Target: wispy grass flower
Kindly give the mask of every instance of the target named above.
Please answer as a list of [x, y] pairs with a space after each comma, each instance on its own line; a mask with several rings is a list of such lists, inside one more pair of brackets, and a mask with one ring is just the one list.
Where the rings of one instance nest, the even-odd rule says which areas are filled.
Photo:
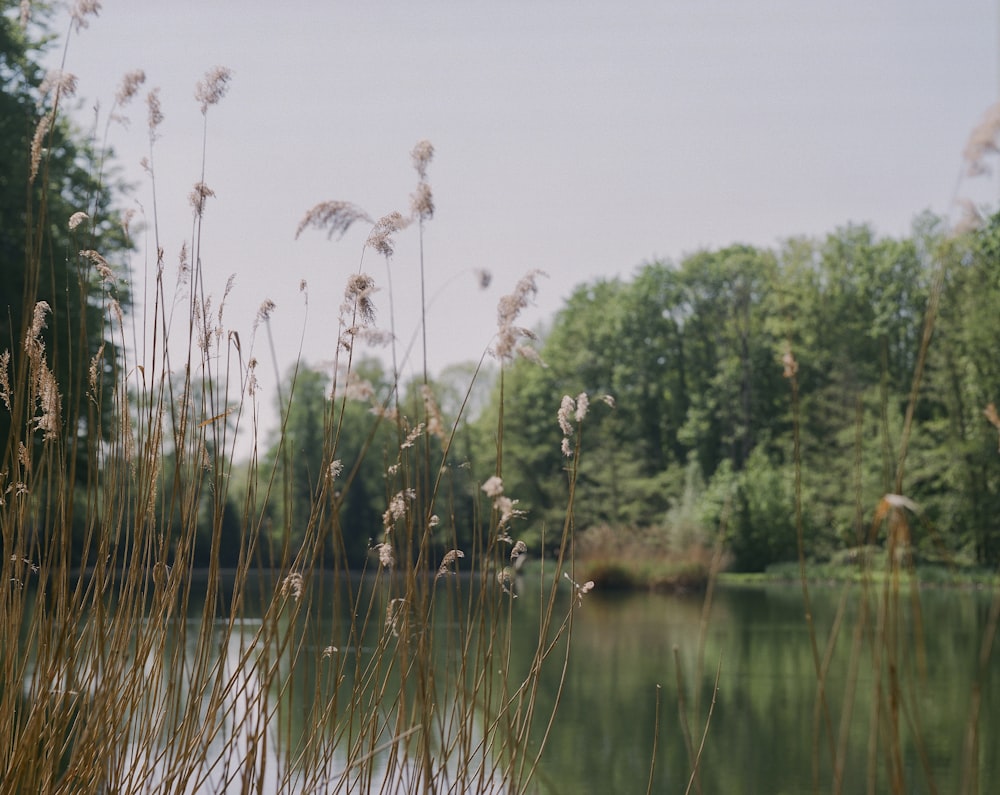
[[456, 573], [453, 567], [457, 568], [457, 561], [465, 556], [463, 551], [459, 549], [451, 549], [443, 557], [435, 578], [436, 579]]
[[[376, 317], [375, 306], [371, 296], [377, 291], [374, 279], [366, 273], [353, 274], [349, 279], [345, 288], [344, 301], [341, 306], [341, 316], [345, 321], [355, 315], [359, 319], [361, 327], [372, 326], [375, 322]], [[354, 324], [349, 324], [349, 333]]]
[[379, 562], [383, 569], [391, 569], [395, 564], [395, 560], [393, 548], [391, 543], [387, 541], [377, 544], [376, 548], [378, 552]]
[[83, 250], [79, 252], [82, 257], [93, 263], [98, 274], [105, 283], [114, 285], [115, 279], [113, 271], [106, 259], [98, 252], [94, 250]]
[[502, 297], [498, 303], [498, 325], [497, 340], [493, 348], [494, 357], [502, 361], [510, 361], [516, 353], [524, 354], [518, 350], [518, 344], [521, 339], [534, 337], [529, 330], [516, 326], [515, 322], [520, 314], [529, 304], [538, 291], [537, 279], [547, 274], [535, 268], [519, 280], [513, 292]]
[[574, 590], [574, 597], [577, 607], [582, 606], [584, 596], [594, 589], [595, 585], [594, 581], [588, 581], [582, 584], [578, 583], [570, 577], [569, 572], [564, 572], [563, 575], [571, 584]]
[[199, 218], [203, 217], [206, 200], [211, 197], [215, 197], [216, 193], [203, 182], [199, 181], [193, 188], [189, 196], [189, 201], [194, 211], [195, 216]]
[[98, 15], [101, 9], [101, 3], [97, 0], [78, 0], [70, 7], [70, 13], [72, 22], [78, 32], [82, 29], [89, 27], [89, 21], [88, 17]]
[[325, 231], [330, 239], [335, 235], [341, 238], [356, 222], [375, 223], [363, 209], [349, 202], [339, 201], [325, 201], [317, 204], [306, 213], [298, 225], [295, 235], [296, 240], [306, 228], [314, 228]]
[[159, 94], [160, 89], [157, 87], [148, 92], [146, 100], [147, 106], [147, 123], [149, 132], [150, 140], [155, 140], [158, 136], [158, 129], [164, 120]]
[[54, 96], [57, 99], [75, 96], [78, 84], [78, 79], [76, 75], [60, 69], [53, 69], [48, 72], [39, 87], [39, 102], [50, 96]]
[[29, 183], [34, 183], [40, 167], [44, 146], [44, 142], [49, 130], [51, 123], [51, 116], [48, 114], [42, 116], [35, 128], [31, 144], [30, 160]]
[[1000, 134], [1000, 101], [991, 106], [986, 112], [980, 122], [971, 132], [963, 152], [963, 157], [966, 163], [966, 172], [968, 176], [973, 177], [989, 174], [991, 170], [987, 161], [988, 156], [995, 154], [999, 151], [997, 141]]
[[398, 212], [393, 212], [379, 219], [374, 228], [367, 239], [366, 244], [384, 257], [392, 257], [394, 253], [394, 243], [393, 236], [396, 232], [401, 231], [409, 225], [409, 221]]
[[145, 83], [146, 77], [145, 73], [141, 68], [127, 72], [124, 76], [115, 97], [116, 105], [123, 106], [129, 103], [138, 92], [139, 88]]
[[494, 499], [502, 495], [503, 493], [503, 482], [501, 477], [497, 476], [491, 476], [482, 484], [481, 489], [489, 498]]
[[209, 107], [219, 103], [226, 94], [233, 74], [231, 69], [220, 66], [216, 66], [208, 72], [196, 85], [195, 98], [199, 101], [202, 114], [206, 114]]
[[302, 575], [297, 572], [293, 572], [284, 578], [281, 587], [281, 593], [282, 597], [290, 597], [297, 602], [302, 598], [304, 582]]

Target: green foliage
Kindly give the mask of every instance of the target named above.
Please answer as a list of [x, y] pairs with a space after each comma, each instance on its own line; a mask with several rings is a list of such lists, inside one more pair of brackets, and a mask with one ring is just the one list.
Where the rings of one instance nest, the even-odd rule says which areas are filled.
[[372, 541], [380, 533], [387, 488], [385, 472], [389, 450], [399, 445], [397, 430], [371, 410], [390, 392], [382, 366], [377, 360], [363, 360], [358, 363], [348, 386], [342, 385], [341, 393], [333, 395], [330, 375], [302, 363], [289, 373], [280, 392], [286, 401], [277, 407], [282, 420], [264, 455], [262, 479], [267, 486], [267, 558], [276, 562], [299, 549], [310, 529], [323, 535], [330, 562], [342, 560], [354, 567], [364, 566]]
[[[93, 481], [98, 463], [115, 431], [113, 415], [122, 341], [120, 320], [130, 300], [126, 282], [119, 278], [124, 253], [132, 246], [112, 205], [119, 191], [101, 174], [107, 152], [64, 119], [60, 111], [70, 100], [72, 87], [58, 79], [48, 79], [41, 63], [48, 38], [44, 20], [22, 30], [13, 3], [4, 3], [0, 15], [0, 204], [0, 347], [3, 402], [0, 411], [0, 490], [9, 495], [15, 484], [34, 478], [31, 510], [36, 511], [36, 544], [55, 544], [71, 563], [80, 563], [84, 536], [94, 528], [84, 508], [83, 490]], [[13, 542], [7, 529], [1, 546], [7, 550]]]
[[778, 467], [771, 462], [762, 448], [758, 447], [752, 452], [745, 468], [740, 474], [733, 499], [728, 536], [730, 547], [738, 568], [744, 571], [761, 571], [774, 562], [786, 560], [795, 556], [797, 545], [794, 513], [788, 507], [794, 504], [793, 483], [794, 474], [791, 467]]
[[[100, 175], [103, 154], [58, 113], [60, 104], [70, 101], [63, 87], [43, 89], [45, 70], [40, 66], [46, 31], [23, 31], [11, 14], [0, 14], [0, 150], [5, 154], [0, 160], [0, 351], [10, 351], [8, 373], [12, 384], [24, 383], [16, 374], [28, 366], [22, 341], [31, 326], [36, 305], [43, 301], [48, 308], [40, 338], [61, 396], [60, 427], [74, 430], [64, 453], [67, 467], [78, 481], [84, 481], [88, 470], [87, 436], [108, 438], [113, 369], [118, 359], [118, 348], [109, 331], [115, 315], [129, 301], [126, 286], [109, 269], [100, 274], [94, 257], [83, 252], [100, 252], [103, 267], [116, 264], [117, 256], [130, 245], [112, 208], [115, 192]], [[35, 409], [24, 392], [11, 394], [10, 411], [0, 412], [0, 438], [4, 438], [7, 457], [16, 455], [19, 444], [35, 445]], [[73, 231], [68, 228], [71, 217], [81, 211], [88, 215]], [[92, 368], [98, 377], [93, 385], [88, 382]]]
[[[1000, 471], [995, 428], [983, 417], [984, 408], [1000, 399], [1000, 357], [996, 356], [1000, 304], [1000, 219], [972, 237], [949, 238], [936, 218], [922, 216], [906, 239], [879, 238], [868, 226], [847, 226], [821, 239], [791, 238], [774, 252], [746, 246], [694, 253], [676, 264], [657, 262], [642, 266], [630, 281], [599, 281], [576, 288], [547, 331], [541, 353], [546, 368], [520, 361], [505, 374], [504, 406], [520, 420], [505, 431], [504, 460], [511, 488], [537, 517], [554, 517], [565, 482], [553, 394], [613, 394], [617, 408], [589, 418], [581, 443], [590, 454], [579, 472], [586, 489], [577, 502], [576, 527], [581, 530], [600, 524], [654, 527], [685, 524], [683, 535], [711, 539], [728, 510], [728, 537], [736, 568], [749, 571], [796, 557], [793, 434], [799, 430], [804, 551], [819, 558], [869, 539], [871, 518], [882, 495], [900, 489], [924, 509], [912, 542], [947, 555], [970, 555], [982, 563], [1000, 563], [1000, 533], [991, 519], [1000, 509]], [[781, 359], [790, 350], [796, 363], [797, 403]], [[693, 473], [707, 487], [695, 501], [692, 497]], [[927, 328], [934, 332], [920, 371]], [[916, 400], [910, 408], [913, 381], [918, 374]]]

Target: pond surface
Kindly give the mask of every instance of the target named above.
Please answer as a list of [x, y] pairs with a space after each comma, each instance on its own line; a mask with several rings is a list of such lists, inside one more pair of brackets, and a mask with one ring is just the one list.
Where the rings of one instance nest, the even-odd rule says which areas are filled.
[[[1000, 696], [996, 651], [980, 677], [977, 662], [992, 603], [988, 593], [958, 590], [923, 590], [915, 603], [909, 590], [885, 601], [882, 591], [867, 594], [859, 587], [810, 589], [818, 655], [826, 670], [826, 710], [817, 705], [817, 676], [800, 585], [716, 589], [702, 643], [703, 599], [641, 594], [587, 599], [574, 627], [574, 649], [558, 723], [545, 756], [545, 771], [555, 793], [647, 792], [659, 692], [659, 734], [651, 792], [685, 792], [691, 768], [678, 701], [682, 693], [693, 750], [698, 752], [717, 674], [716, 702], [700, 762], [700, 779], [690, 791], [786, 794], [839, 791], [853, 793], [890, 791], [890, 770], [903, 793], [958, 792], [963, 785], [987, 793], [1000, 778]], [[964, 763], [976, 681], [982, 686], [977, 752], [971, 765]], [[840, 613], [835, 645], [828, 644]], [[841, 772], [830, 762], [834, 753], [841, 761]]]
[[[564, 671], [559, 647], [544, 667], [536, 697], [537, 723], [528, 743], [536, 750], [548, 715], [559, 698], [558, 711], [533, 781], [537, 792], [564, 795], [689, 792], [798, 794], [815, 792], [874, 793], [990, 792], [1000, 773], [1000, 680], [996, 649], [980, 663], [994, 598], [989, 592], [954, 589], [892, 592], [883, 588], [814, 587], [810, 591], [815, 634], [811, 639], [800, 586], [718, 587], [706, 612], [704, 597], [591, 592], [575, 610], [567, 588], [555, 614], [573, 616], [569, 662]], [[345, 601], [330, 598], [334, 588], [323, 584], [307, 615], [298, 615], [304, 652], [272, 699], [281, 733], [263, 749], [270, 772], [289, 765], [280, 738], [298, 738], [307, 731], [309, 710], [352, 682], [333, 675], [336, 658], [320, 654], [327, 644], [338, 647], [336, 654], [352, 653], [351, 644], [370, 657], [385, 637], [386, 626], [377, 619], [389, 597], [369, 582], [360, 588], [374, 606], [370, 628], [350, 637]], [[262, 622], [249, 601], [232, 634], [225, 619], [217, 619], [210, 634], [227, 673], [241, 682], [230, 715], [235, 719], [264, 685], [253, 667], [242, 665]], [[521, 582], [518, 599], [508, 600], [511, 682], [529, 670], [538, 635], [541, 594]], [[435, 646], [448, 650], [448, 665], [455, 665], [456, 629], [463, 621], [459, 605], [471, 591], [469, 582], [454, 578], [434, 598], [447, 595], [449, 608], [435, 611]], [[204, 591], [194, 590], [185, 633], [166, 643], [164, 659], [183, 653], [194, 664]], [[333, 741], [323, 749], [334, 781], [343, 750]], [[211, 777], [202, 783], [214, 792], [241, 790]], [[245, 759], [253, 748], [234, 747], [235, 756]], [[824, 670], [821, 700], [815, 661]], [[337, 710], [328, 719], [334, 728], [344, 721]], [[700, 754], [697, 775], [691, 780], [692, 760]]]
[[[978, 664], [993, 597], [982, 591], [943, 589], [893, 592], [880, 587], [819, 587], [810, 589], [816, 652], [824, 672], [825, 704], [818, 699], [819, 687], [801, 585], [716, 588], [707, 615], [703, 596], [590, 593], [573, 615], [572, 650], [557, 714], [536, 779], [539, 791], [569, 795], [686, 792], [694, 758], [704, 738], [698, 773], [690, 792], [733, 793], [888, 792], [894, 777], [897, 792], [989, 791], [1000, 774], [1000, 682], [995, 651], [982, 671]], [[537, 635], [540, 595], [524, 586], [512, 609], [512, 668], [527, 670]], [[558, 658], [544, 670], [536, 712], [546, 716], [554, 702], [562, 672]], [[978, 720], [970, 723], [977, 683], [982, 697]], [[718, 687], [708, 733], [703, 733], [718, 676]], [[976, 729], [973, 754], [968, 749], [970, 726]], [[322, 632], [337, 634], [336, 621], [332, 621]]]

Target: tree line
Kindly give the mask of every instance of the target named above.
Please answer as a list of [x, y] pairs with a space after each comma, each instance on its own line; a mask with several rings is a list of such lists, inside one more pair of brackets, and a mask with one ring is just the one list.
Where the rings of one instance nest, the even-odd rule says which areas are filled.
[[[773, 250], [740, 245], [642, 265], [630, 279], [603, 279], [578, 286], [542, 334], [541, 364], [523, 360], [489, 377], [479, 414], [456, 416], [468, 368], [428, 385], [451, 413], [444, 424], [458, 423], [446, 460], [448, 495], [439, 513], [452, 517], [440, 545], [468, 544], [487, 527], [478, 486], [495, 473], [498, 450], [505, 489], [526, 513], [521, 535], [539, 549], [564, 521], [567, 465], [556, 415], [561, 395], [613, 396], [615, 408], [593, 408], [581, 429], [582, 452], [573, 520], [578, 533], [597, 526], [638, 529], [660, 539], [667, 553], [693, 544], [712, 545], [721, 532], [737, 569], [754, 570], [797, 557], [799, 526], [807, 555], [820, 561], [887, 540], [880, 505], [886, 494], [907, 508], [908, 553], [991, 565], [1000, 561], [1000, 466], [995, 409], [1000, 377], [994, 342], [1000, 310], [1000, 216], [976, 233], [951, 237], [940, 220], [924, 215], [905, 239], [880, 238], [869, 226], [849, 225], [820, 239], [792, 238]], [[384, 423], [364, 405], [347, 400], [338, 410], [323, 395], [330, 378], [307, 369], [303, 383], [311, 395], [289, 411], [284, 444], [294, 448], [292, 483], [300, 490], [298, 514], [308, 511], [308, 494], [320, 481], [321, 455], [308, 447], [322, 437], [322, 406], [345, 415], [352, 434], [365, 438], [372, 423]], [[340, 527], [358, 563], [389, 497], [384, 468], [403, 433], [383, 425], [381, 441], [367, 450], [379, 460], [360, 468], [345, 497]], [[412, 427], [428, 418], [418, 383], [402, 388], [398, 409]], [[373, 395], [392, 394], [392, 378], [376, 363], [368, 363]], [[345, 436], [344, 461], [361, 448]], [[432, 456], [442, 456], [443, 439], [436, 439]]]

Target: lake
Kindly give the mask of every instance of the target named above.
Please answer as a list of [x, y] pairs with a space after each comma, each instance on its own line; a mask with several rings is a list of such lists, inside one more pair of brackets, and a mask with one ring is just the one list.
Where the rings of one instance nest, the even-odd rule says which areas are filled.
[[[983, 792], [1000, 777], [1000, 692], [992, 658], [981, 678], [976, 665], [990, 613], [991, 595], [979, 591], [942, 588], [894, 593], [860, 586], [811, 588], [817, 652], [826, 670], [826, 709], [817, 703], [817, 677], [800, 585], [717, 588], [702, 635], [704, 598], [648, 594], [588, 594], [574, 613], [572, 648], [559, 707], [536, 780], [540, 792], [602, 795], [647, 791], [656, 737], [652, 792], [685, 792], [691, 768], [678, 696], [682, 696], [692, 752], [698, 751], [717, 674], [715, 705], [692, 792], [803, 793], [832, 790], [839, 775], [843, 792], [888, 791], [890, 774], [908, 793], [958, 791], [968, 766], [963, 763], [975, 682], [982, 684], [977, 761], [973, 770]], [[519, 598], [512, 603], [511, 649], [526, 671], [537, 633], [540, 593], [522, 583]], [[555, 699], [562, 666], [557, 659], [542, 675], [537, 713], [547, 714]], [[336, 637], [340, 623], [327, 616], [317, 638]], [[305, 672], [298, 693], [313, 693], [313, 672]], [[830, 760], [834, 752], [842, 761], [840, 773]], [[836, 621], [836, 644], [829, 642]]]
[[[572, 614], [570, 657], [563, 670], [563, 645], [557, 645], [538, 682], [529, 747], [536, 750], [557, 697], [560, 703], [533, 782], [534, 792], [568, 794], [647, 793], [715, 793], [908, 792], [987, 792], [1000, 774], [1000, 694], [994, 654], [981, 671], [977, 663], [991, 617], [992, 594], [963, 589], [887, 590], [882, 587], [813, 587], [810, 591], [815, 627], [815, 658], [799, 585], [716, 588], [707, 615], [704, 597], [590, 592], [575, 609], [568, 588], [561, 595], [556, 615]], [[369, 628], [352, 636], [345, 599], [335, 597], [332, 582], [316, 582], [308, 614], [273, 616], [305, 650], [295, 665], [269, 684], [260, 679], [260, 662], [241, 668], [263, 623], [249, 598], [232, 635], [224, 618], [213, 622], [214, 645], [199, 647], [198, 628], [206, 594], [193, 589], [186, 631], [169, 633], [162, 659], [189, 654], [188, 671], [197, 667], [198, 653], [224, 657], [224, 670], [238, 683], [226, 718], [240, 725], [235, 732], [223, 726], [213, 743], [227, 742], [256, 721], [244, 711], [269, 686], [275, 731], [267, 744], [234, 746], [240, 759], [254, 751], [272, 778], [293, 764], [287, 750], [308, 733], [312, 712], [339, 691], [348, 692], [355, 674], [335, 675], [338, 655], [355, 655], [367, 665], [386, 638], [380, 614], [390, 599], [385, 583], [359, 585], [376, 606]], [[511, 682], [528, 673], [539, 632], [541, 590], [520, 581], [516, 600], [507, 598]], [[466, 579], [450, 578], [435, 589], [434, 646], [441, 666], [455, 666], [468, 597], [478, 593]], [[239, 782], [221, 784], [232, 771], [212, 770], [199, 791], [241, 792]], [[322, 749], [330, 778], [335, 778], [344, 753], [333, 738]], [[343, 725], [346, 696], [323, 719], [334, 737]], [[394, 673], [377, 673], [378, 687], [399, 685]], [[818, 699], [816, 658], [824, 671], [824, 700]], [[690, 781], [691, 760], [700, 753], [698, 777]], [[978, 721], [970, 721], [976, 694], [981, 698]], [[344, 791], [366, 792], [364, 781]], [[147, 783], [157, 778], [146, 760]], [[493, 630], [483, 626], [470, 636]]]
[[[594, 597], [579, 611], [567, 689], [559, 715], [559, 729], [546, 753], [546, 772], [561, 793], [645, 792], [649, 777], [657, 685], [660, 693], [660, 730], [652, 792], [685, 792], [690, 768], [677, 704], [682, 691], [689, 717], [699, 697], [701, 720], [689, 719], [695, 749], [699, 743], [717, 672], [720, 684], [700, 763], [700, 786], [705, 793], [802, 793], [834, 791], [835, 775], [823, 711], [817, 712], [817, 680], [800, 586], [771, 586], [717, 589], [704, 637], [702, 675], [697, 677], [703, 600], [644, 594]], [[923, 590], [915, 606], [908, 591], [900, 594], [897, 614], [884, 617], [884, 636], [892, 638], [893, 652], [877, 641], [879, 593], [867, 594], [872, 610], [862, 624], [864, 594], [861, 588], [811, 588], [819, 656], [828, 660], [826, 695], [838, 756], [844, 760], [841, 792], [858, 793], [870, 790], [869, 770], [879, 771], [871, 792], [889, 792], [886, 768], [902, 773], [902, 792], [959, 792], [980, 647], [991, 607], [990, 595], [966, 590]], [[994, 654], [983, 677], [977, 777], [980, 791], [989, 791], [1000, 776], [1000, 698]], [[891, 732], [893, 680], [899, 693], [898, 732]], [[837, 645], [827, 648], [837, 611], [842, 611]], [[887, 753], [896, 735], [900, 738], [898, 754]], [[881, 678], [873, 661], [881, 648]], [[683, 674], [683, 689], [678, 690], [678, 660]]]

